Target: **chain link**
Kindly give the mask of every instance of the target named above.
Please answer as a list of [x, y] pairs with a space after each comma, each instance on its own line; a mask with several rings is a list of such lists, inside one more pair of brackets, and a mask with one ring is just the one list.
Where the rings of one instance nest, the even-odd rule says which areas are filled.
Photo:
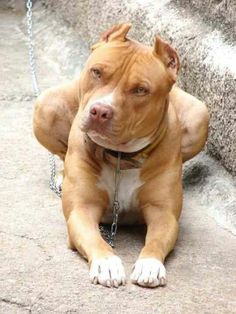
[[[120, 181], [120, 164], [121, 154], [122, 153], [118, 152], [117, 163], [115, 174], [115, 188], [113, 204], [113, 221], [111, 226], [110, 233], [104, 226], [100, 225], [99, 227], [102, 235], [111, 247], [114, 247], [114, 238], [117, 232], [119, 211], [120, 209], [120, 205], [118, 199], [118, 193]], [[40, 93], [36, 74], [35, 61], [34, 49], [33, 38], [33, 31], [32, 8], [32, 0], [26, 0], [27, 16], [27, 24], [28, 42], [29, 58], [29, 62], [32, 80], [35, 97], [38, 97]], [[56, 165], [55, 156], [49, 152], [50, 179], [50, 188], [57, 196], [61, 197], [61, 186], [57, 186], [55, 179], [56, 177]]]

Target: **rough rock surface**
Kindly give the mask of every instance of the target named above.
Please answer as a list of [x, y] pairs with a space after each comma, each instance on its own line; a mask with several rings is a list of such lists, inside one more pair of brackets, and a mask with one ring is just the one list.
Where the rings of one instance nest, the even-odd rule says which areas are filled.
[[227, 37], [233, 38], [231, 39], [235, 41], [236, 39], [236, 4], [235, 0], [176, 0], [176, 3], [182, 7], [194, 12], [194, 14], [198, 14], [200, 18], [204, 20], [207, 24], [209, 23], [212, 27], [216, 28], [222, 32], [227, 34]]
[[[0, 79], [0, 110], [1, 166], [0, 197], [1, 201], [0, 238], [1, 247], [0, 256], [0, 314], [37, 313], [45, 314], [52, 313], [156, 313], [175, 314], [202, 313], [221, 314], [235, 313], [236, 304], [235, 299], [236, 287], [234, 277], [236, 268], [235, 263], [236, 246], [234, 236], [219, 226], [209, 214], [209, 204], [214, 208], [221, 209], [235, 192], [232, 179], [220, 165], [203, 154], [186, 165], [184, 178], [185, 186], [185, 197], [179, 238], [175, 249], [166, 262], [168, 278], [168, 287], [157, 289], [144, 289], [129, 283], [124, 287], [117, 289], [107, 289], [100, 286], [94, 286], [89, 283], [87, 265], [79, 255], [66, 248], [66, 229], [59, 199], [48, 189], [48, 160], [46, 151], [36, 142], [31, 131], [32, 107], [33, 98], [24, 36], [18, 27], [22, 17], [7, 11], [0, 10], [0, 61], [2, 72]], [[123, 261], [128, 275], [143, 243], [143, 230], [139, 228], [119, 228], [116, 244], [116, 250]], [[40, 87], [45, 88], [61, 82], [63, 78], [55, 64], [49, 57], [42, 59], [41, 54], [37, 61]], [[222, 187], [224, 193], [217, 194], [217, 184]], [[208, 198], [207, 189], [211, 193], [211, 199]]]
[[[158, 33], [171, 42], [178, 50], [182, 64], [181, 74], [179, 82], [187, 91], [198, 97], [206, 103], [211, 114], [210, 131], [207, 150], [218, 159], [231, 173], [236, 174], [236, 73], [235, 19], [236, 21], [235, 1], [211, 1], [181, 0], [177, 1], [165, 0], [156, 1], [152, 0], [145, 1], [135, 0], [120, 0], [113, 2], [109, 0], [100, 1], [92, 0], [73, 1], [53, 0], [44, 1], [46, 8], [52, 10], [55, 16], [60, 20], [64, 20], [74, 31], [73, 37], [63, 39], [63, 44], [72, 50], [71, 54], [76, 55], [78, 44], [86, 48], [98, 39], [98, 34], [115, 23], [127, 21], [132, 21], [133, 29], [129, 36], [148, 44], [152, 43], [154, 35]], [[72, 61], [69, 67], [76, 67], [77, 63]]]

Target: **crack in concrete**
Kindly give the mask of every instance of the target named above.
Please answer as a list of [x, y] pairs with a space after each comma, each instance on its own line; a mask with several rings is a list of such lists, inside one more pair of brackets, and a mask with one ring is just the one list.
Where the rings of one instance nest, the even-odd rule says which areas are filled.
[[0, 231], [0, 233], [6, 234], [7, 235], [11, 235], [13, 236], [22, 238], [36, 242], [38, 244], [36, 241], [40, 238], [35, 239], [37, 238], [33, 238], [26, 235], [15, 234], [13, 233], [2, 231]]
[[22, 308], [27, 308], [30, 312], [30, 307], [31, 309], [30, 305], [25, 304], [20, 302], [15, 301], [5, 298], [0, 298], [0, 301], [6, 303], [13, 305], [15, 305]]
[[16, 237], [28, 240], [34, 242], [43, 252], [44, 253], [47, 255], [47, 260], [51, 260], [53, 257], [52, 255], [48, 254], [48, 253], [45, 249], [41, 244], [36, 241], [40, 239], [38, 238], [33, 238], [26, 235], [21, 235], [8, 232], [2, 231], [0, 231], [0, 233]]
[[0, 97], [0, 101], [32, 101], [36, 98], [35, 97], [34, 95], [22, 94], [17, 96], [15, 95], [1, 95]]

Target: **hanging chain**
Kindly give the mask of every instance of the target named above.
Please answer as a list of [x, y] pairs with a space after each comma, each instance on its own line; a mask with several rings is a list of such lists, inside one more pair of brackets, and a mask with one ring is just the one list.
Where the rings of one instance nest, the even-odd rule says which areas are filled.
[[[32, 80], [33, 88], [35, 96], [36, 97], [38, 97], [40, 93], [36, 74], [35, 63], [34, 49], [33, 40], [33, 31], [32, 10], [32, 0], [27, 0], [26, 2], [27, 14], [27, 24], [28, 42], [29, 58], [29, 62]], [[51, 153], [49, 153], [50, 178], [50, 188], [54, 193], [60, 197], [61, 195], [61, 188], [57, 186], [55, 181], [56, 171], [56, 167], [55, 156]]]
[[[100, 231], [105, 239], [111, 247], [114, 247], [114, 239], [117, 232], [119, 211], [120, 209], [120, 205], [118, 199], [118, 193], [120, 181], [120, 164], [121, 154], [122, 153], [118, 152], [117, 163], [115, 174], [115, 188], [113, 204], [112, 208], [113, 212], [113, 221], [111, 226], [110, 233], [105, 226], [100, 225]], [[38, 87], [38, 83], [36, 74], [35, 63], [34, 49], [33, 40], [33, 32], [32, 9], [32, 0], [26, 0], [27, 16], [27, 26], [28, 40], [29, 58], [29, 62], [32, 80], [35, 97], [39, 97], [40, 91]], [[58, 187], [55, 180], [56, 174], [56, 167], [55, 156], [49, 152], [50, 179], [50, 188], [57, 196], [61, 197], [61, 186]]]
[[51, 153], [49, 151], [49, 158], [50, 176], [50, 181], [49, 186], [50, 184], [50, 189], [59, 197], [61, 197], [62, 192], [62, 188], [61, 185], [57, 185], [56, 182], [56, 165], [55, 156]]
[[116, 169], [115, 172], [115, 187], [113, 203], [112, 208], [113, 216], [113, 220], [111, 225], [110, 232], [105, 226], [101, 225], [99, 227], [103, 237], [113, 249], [114, 247], [114, 239], [117, 232], [118, 224], [118, 220], [120, 209], [120, 204], [118, 198], [118, 194], [120, 183], [120, 168], [121, 152], [118, 152]]
[[33, 87], [34, 93], [36, 97], [39, 96], [40, 92], [38, 86], [36, 75], [35, 66], [34, 49], [33, 44], [33, 40], [32, 17], [32, 2], [31, 0], [27, 0], [26, 4], [27, 10], [27, 26], [28, 40], [29, 58], [29, 63], [31, 72]]
[[121, 154], [122, 153], [118, 152], [117, 163], [115, 175], [115, 187], [113, 205], [113, 221], [111, 227], [110, 233], [110, 237], [108, 242], [113, 248], [114, 246], [114, 238], [117, 232], [118, 222], [118, 218], [120, 209], [120, 205], [119, 201], [118, 194], [120, 183], [120, 164]]

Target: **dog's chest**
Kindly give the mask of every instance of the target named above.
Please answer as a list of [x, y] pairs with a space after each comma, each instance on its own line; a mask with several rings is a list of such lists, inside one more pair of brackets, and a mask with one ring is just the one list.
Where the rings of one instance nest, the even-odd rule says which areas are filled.
[[[120, 170], [120, 177], [118, 189], [118, 199], [120, 206], [120, 211], [121, 217], [126, 215], [127, 212], [136, 211], [138, 207], [138, 203], [137, 194], [138, 189], [143, 183], [140, 178], [140, 169], [129, 169], [125, 170]], [[115, 169], [108, 165], [104, 165], [99, 179], [98, 185], [100, 189], [105, 190], [108, 194], [110, 203], [107, 212], [103, 218], [102, 222], [108, 222], [112, 221], [112, 204], [114, 199], [115, 189]], [[131, 213], [130, 218], [130, 219], [132, 215]]]

